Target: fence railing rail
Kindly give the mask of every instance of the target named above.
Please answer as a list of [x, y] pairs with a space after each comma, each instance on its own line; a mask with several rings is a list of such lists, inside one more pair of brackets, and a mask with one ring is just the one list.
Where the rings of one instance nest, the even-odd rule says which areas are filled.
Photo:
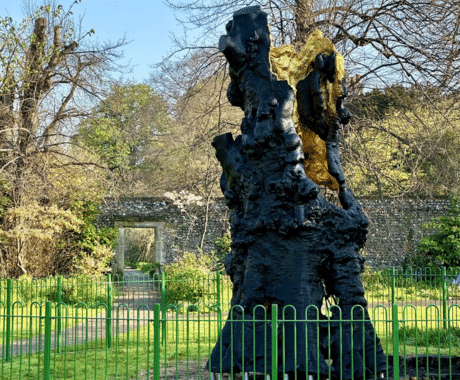
[[[190, 307], [184, 314], [171, 305], [163, 318], [161, 304], [155, 304], [152, 310], [145, 305], [135, 310], [120, 306], [112, 313], [111, 325], [107, 324], [106, 311], [110, 309], [105, 305], [100, 305], [100, 312], [90, 316], [86, 305], [80, 305], [77, 313], [72, 314], [68, 306], [61, 303], [62, 315], [57, 317], [57, 304], [48, 301], [29, 309], [17, 303], [9, 315], [0, 308], [0, 325], [6, 327], [9, 319], [10, 334], [2, 333], [0, 379], [7, 379], [156, 379], [200, 379], [211, 374], [204, 367], [226, 321], [219, 307], [206, 311]], [[387, 358], [387, 378], [416, 377], [448, 375], [453, 380], [458, 374], [455, 366], [460, 356], [460, 305], [453, 305], [448, 308], [447, 319], [443, 319], [438, 306], [434, 305], [424, 307], [409, 305], [402, 307], [395, 303], [390, 307], [381, 305], [370, 310], [370, 319], [381, 342]], [[281, 339], [284, 329], [292, 329], [293, 322], [297, 329], [307, 328], [310, 334], [315, 334], [321, 329], [326, 332], [331, 325], [366, 323], [361, 319], [334, 319], [329, 312], [334, 306], [322, 313], [318, 310], [303, 313], [304, 317], [299, 318], [292, 314], [293, 307], [279, 308], [273, 304], [270, 310], [265, 309], [264, 316], [252, 314], [245, 315], [244, 323], [264, 323], [268, 326], [276, 326], [267, 337], [271, 342], [271, 349], [265, 353], [271, 356], [271, 366], [266, 368], [263, 374], [284, 379], [283, 366], [284, 357], [277, 355], [285, 342]], [[232, 318], [233, 307], [229, 314], [229, 321], [235, 324], [242, 324], [242, 319]], [[410, 365], [410, 358], [419, 358], [414, 363], [419, 368]], [[107, 338], [107, 329], [111, 330], [111, 342]], [[252, 373], [251, 366], [247, 363], [246, 372]], [[230, 372], [229, 378], [236, 379], [236, 373]], [[326, 341], [332, 339], [328, 335], [321, 337]], [[57, 330], [58, 320], [63, 330]]]
[[[238, 378], [239, 374], [211, 373], [205, 369], [205, 365], [227, 319], [235, 308], [230, 308], [231, 283], [225, 275], [215, 273], [202, 279], [205, 292], [195, 305], [184, 300], [168, 303], [168, 290], [183, 283], [186, 279], [175, 280], [164, 275], [153, 279], [141, 276], [108, 276], [103, 282], [99, 279], [81, 284], [75, 279], [56, 278], [43, 281], [0, 280], [0, 379], [166, 379]], [[387, 358], [386, 378], [419, 378], [460, 379], [460, 308], [456, 269], [424, 270], [392, 270], [364, 274], [363, 279], [369, 303], [368, 312]], [[365, 323], [360, 320], [333, 320], [331, 310], [339, 307], [329, 303], [313, 313], [300, 313], [304, 318], [295, 318], [284, 308], [272, 305], [270, 310], [264, 308], [264, 324], [276, 327], [267, 338], [271, 343], [266, 355], [271, 366], [257, 375], [261, 378], [295, 379], [297, 375], [283, 372], [283, 357], [275, 354], [283, 349], [282, 331], [294, 323], [303, 326], [356, 323]], [[248, 363], [245, 367], [247, 379], [254, 375]], [[80, 294], [91, 302], [63, 302], [77, 300]], [[244, 322], [256, 321], [255, 315], [248, 314]], [[331, 337], [326, 334], [323, 338], [326, 342]], [[320, 378], [312, 371], [313, 379]]]

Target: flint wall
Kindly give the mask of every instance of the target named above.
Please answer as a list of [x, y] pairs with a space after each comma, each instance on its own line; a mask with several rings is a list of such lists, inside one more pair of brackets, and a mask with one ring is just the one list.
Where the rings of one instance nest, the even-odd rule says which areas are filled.
[[[206, 206], [193, 204], [179, 206], [165, 198], [126, 198], [117, 200], [108, 199], [103, 208], [101, 223], [110, 224], [121, 221], [132, 222], [152, 221], [165, 223], [162, 233], [163, 243], [163, 260], [165, 264], [175, 261], [183, 251], [197, 252], [203, 238], [203, 252], [209, 252], [214, 249], [214, 242], [216, 238], [222, 236], [229, 228], [227, 208], [223, 199], [219, 199], [208, 205], [208, 215], [206, 219]], [[428, 222], [431, 218], [445, 214], [445, 209], [450, 203], [448, 199], [407, 200], [399, 201], [388, 199], [381, 200], [359, 199], [360, 203], [370, 222], [368, 238], [364, 253], [367, 260], [367, 265], [376, 268], [401, 265], [405, 257], [413, 254], [418, 240], [430, 232], [421, 228], [423, 223]]]

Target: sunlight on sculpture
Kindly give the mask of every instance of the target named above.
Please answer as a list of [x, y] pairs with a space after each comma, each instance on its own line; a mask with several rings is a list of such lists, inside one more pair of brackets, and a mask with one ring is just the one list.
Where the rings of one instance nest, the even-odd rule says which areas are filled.
[[[333, 82], [323, 81], [320, 86], [324, 101], [325, 114], [328, 121], [337, 117], [336, 106], [337, 99], [343, 95], [343, 91], [341, 83], [345, 73], [343, 57], [336, 51], [335, 47], [329, 39], [323, 37], [321, 30], [316, 30], [309, 37], [307, 42], [299, 52], [295, 52], [293, 45], [285, 45], [278, 47], [271, 47], [270, 54], [271, 71], [275, 73], [279, 80], [286, 80], [295, 91], [298, 83], [314, 70], [314, 65], [318, 54], [336, 55], [334, 68], [337, 80]], [[305, 174], [316, 183], [320, 185], [326, 186], [332, 190], [338, 190], [338, 182], [329, 174], [326, 156], [326, 142], [310, 129], [307, 124], [299, 120], [299, 113], [296, 101], [294, 109], [293, 118], [297, 132], [301, 138], [305, 157]]]

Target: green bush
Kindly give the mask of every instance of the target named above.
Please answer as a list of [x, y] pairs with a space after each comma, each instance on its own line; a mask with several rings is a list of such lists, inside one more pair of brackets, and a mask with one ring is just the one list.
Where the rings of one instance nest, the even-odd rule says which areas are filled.
[[106, 279], [104, 276], [96, 277], [81, 275], [71, 279], [68, 279], [72, 281], [66, 282], [65, 281], [62, 287], [62, 301], [68, 305], [72, 305], [80, 303], [83, 303], [92, 308], [97, 307], [98, 304], [103, 303], [110, 307], [111, 307], [113, 300], [113, 292], [110, 300], [108, 300], [108, 289]]
[[44, 279], [33, 279], [32, 277], [24, 275], [18, 278], [18, 280], [12, 283], [13, 291], [13, 299], [16, 300], [15, 294], [18, 300], [25, 304], [36, 302], [42, 303], [46, 301], [58, 302], [58, 295], [57, 282], [56, 278], [52, 277]]
[[158, 263], [144, 262], [138, 262], [134, 267], [144, 273], [148, 274], [152, 279], [155, 275], [159, 273], [160, 264]]
[[453, 196], [450, 198], [451, 202], [450, 207], [446, 209], [446, 215], [432, 219], [429, 223], [423, 225], [424, 228], [435, 229], [434, 233], [421, 239], [418, 244], [416, 262], [412, 263], [418, 266], [431, 267], [436, 268], [440, 266], [460, 266], [460, 198]]
[[215, 242], [215, 246], [216, 250], [215, 253], [219, 260], [223, 260], [227, 254], [231, 251], [231, 236], [229, 231], [227, 231], [224, 235], [218, 238], [216, 238]]
[[[72, 270], [69, 274], [76, 275], [85, 275], [98, 277], [106, 271], [114, 255], [113, 251], [117, 242], [118, 229], [114, 227], [98, 226], [97, 219], [101, 211], [99, 207], [101, 200], [76, 200], [70, 203], [71, 212], [78, 217], [83, 223], [80, 227], [78, 232], [71, 235], [72, 246], [79, 252], [74, 257]], [[70, 244], [68, 241], [64, 246]], [[59, 273], [67, 275], [68, 273]]]
[[361, 275], [361, 280], [364, 287], [367, 291], [383, 291], [389, 287], [390, 281], [389, 275], [386, 270], [381, 270], [377, 271], [371, 268], [366, 267], [364, 272]]
[[198, 258], [192, 253], [186, 252], [181, 261], [165, 266], [164, 270], [166, 282], [166, 303], [171, 305], [180, 306], [184, 303], [195, 304], [210, 298], [215, 295], [215, 287], [211, 280], [211, 272], [210, 268], [213, 264], [214, 260], [213, 256], [202, 255]]
[[[74, 305], [79, 303], [83, 303], [92, 308], [96, 307], [100, 303], [111, 305], [113, 301], [113, 293], [111, 299], [108, 301], [108, 292], [106, 278], [80, 275], [81, 276], [70, 278], [62, 278], [61, 287], [61, 301], [67, 305]], [[27, 276], [23, 276], [13, 283], [13, 297], [25, 304], [36, 302], [42, 303], [46, 301], [58, 302], [58, 282], [56, 277], [45, 278], [37, 280]]]

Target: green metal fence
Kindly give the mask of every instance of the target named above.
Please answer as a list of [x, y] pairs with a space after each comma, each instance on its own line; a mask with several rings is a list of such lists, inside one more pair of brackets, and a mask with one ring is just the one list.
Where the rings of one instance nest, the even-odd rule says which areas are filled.
[[[218, 305], [225, 311], [229, 309], [232, 292], [232, 283], [227, 276], [218, 272], [214, 272], [197, 279], [179, 278], [169, 277], [163, 273], [152, 278], [147, 275], [127, 274], [121, 276], [111, 275], [101, 278], [64, 278], [58, 277], [43, 279], [0, 279], [0, 301], [6, 305], [8, 293], [11, 298], [10, 302], [20, 301], [25, 304], [35, 301], [42, 303], [48, 300], [73, 305], [81, 302], [93, 308], [100, 302], [114, 307], [121, 301], [131, 308], [135, 308], [142, 303], [152, 309], [154, 304], [171, 305], [183, 310], [193, 304], [209, 307]], [[408, 303], [420, 306], [436, 305], [442, 308], [444, 318], [449, 306], [457, 303], [460, 298], [460, 284], [455, 282], [460, 273], [460, 268], [443, 268], [434, 269], [426, 268], [400, 269], [392, 268], [378, 271], [368, 270], [361, 276], [369, 305], [382, 305], [389, 306], [394, 303], [403, 306]], [[196, 291], [196, 297], [186, 296], [184, 288]], [[329, 300], [325, 307], [331, 304], [334, 300]], [[10, 287], [8, 291], [8, 281], [10, 281]]]
[[[0, 301], [0, 379], [178, 379], [239, 378], [240, 374], [210, 374], [204, 367], [228, 316], [231, 284], [225, 276], [214, 274], [203, 280], [202, 288], [207, 289], [195, 305], [179, 301], [174, 305], [166, 303], [168, 289], [179, 282], [161, 276], [154, 279], [137, 276], [109, 277], [103, 281], [97, 280], [81, 283], [73, 279], [50, 279], [25, 283], [15, 280], [1, 280]], [[460, 379], [460, 326], [459, 285], [452, 282], [459, 272], [442, 270], [436, 271], [423, 270], [404, 271], [393, 269], [388, 271], [365, 274], [363, 278], [369, 301], [369, 314], [387, 356], [386, 378], [424, 378]], [[265, 324], [279, 327], [271, 330], [272, 343], [265, 355], [270, 355], [283, 345], [278, 333], [294, 320], [286, 318], [282, 311], [268, 313]], [[267, 368], [258, 378], [285, 379], [282, 360], [278, 365]], [[319, 318], [298, 321], [302, 326], [329, 323]], [[334, 305], [325, 304], [321, 311], [325, 316]], [[89, 304], [73, 302], [80, 297], [90, 300]], [[247, 378], [253, 378], [252, 368], [245, 368]], [[343, 321], [339, 323], [359, 323], [359, 321]]]

